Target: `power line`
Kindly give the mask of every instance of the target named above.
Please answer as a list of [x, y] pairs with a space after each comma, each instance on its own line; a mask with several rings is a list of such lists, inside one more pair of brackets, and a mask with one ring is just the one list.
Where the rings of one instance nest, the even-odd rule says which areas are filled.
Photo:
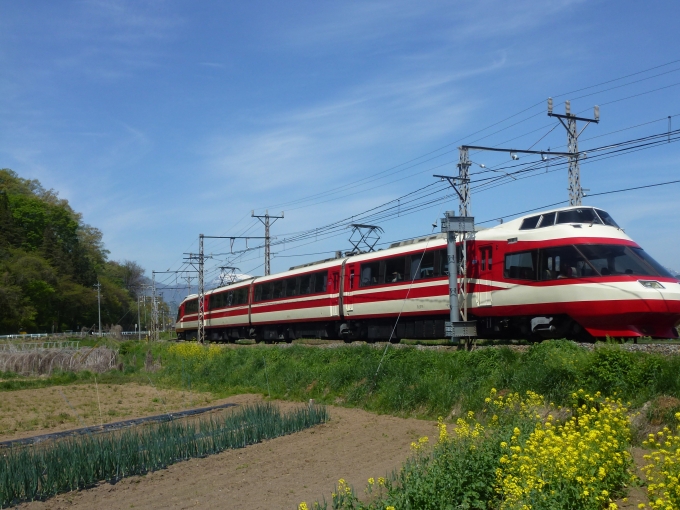
[[[448, 151], [439, 155], [417, 163], [420, 160], [437, 153], [461, 141], [457, 140], [417, 157], [379, 172], [373, 174], [367, 177], [322, 193], [307, 197], [303, 197], [287, 203], [303, 203], [307, 201], [313, 200], [325, 195], [329, 197], [342, 191], [348, 191], [364, 184], [385, 178], [379, 176], [391, 171], [402, 167], [411, 163], [416, 163], [407, 168], [403, 168], [399, 171], [404, 171], [440, 157], [454, 151]], [[679, 59], [667, 63], [655, 66], [617, 78], [592, 85], [554, 96], [555, 97], [561, 97], [581, 91], [595, 88], [631, 77], [635, 76], [679, 62]], [[467, 136], [471, 136], [481, 133], [524, 114], [543, 103], [541, 101], [512, 115], [490, 125]], [[602, 93], [615, 89], [631, 85], [648, 80], [677, 71], [678, 69], [671, 70], [625, 84], [607, 89], [594, 92], [593, 94]], [[610, 104], [666, 89], [680, 84], [680, 83], [670, 85], [654, 89], [622, 98], [602, 104]], [[419, 204], [411, 209], [421, 210], [436, 202], [441, 199], [433, 199]], [[541, 114], [539, 113], [520, 121], [507, 126], [501, 130], [497, 131], [486, 136], [487, 137], [510, 128], [520, 123], [530, 119]], [[501, 185], [503, 180], [508, 180], [505, 176], [492, 178], [488, 184]], [[308, 235], [318, 235], [322, 228], [314, 229], [308, 232], [303, 233]], [[389, 218], [389, 212], [385, 211], [382, 212], [376, 211], [375, 215], [379, 215], [384, 218]], [[537, 166], [542, 163], [537, 163], [525, 170], [530, 173], [537, 170]], [[298, 242], [305, 237], [301, 237], [298, 239], [292, 239], [286, 238], [282, 242]], [[333, 200], [334, 199], [330, 198], [322, 202], [318, 202], [309, 206]], [[252, 229], [256, 224], [246, 227], [246, 231]], [[547, 136], [547, 133], [537, 141], [534, 145]], [[242, 217], [232, 228], [239, 224], [243, 219]], [[442, 166], [453, 163], [454, 162], [446, 162]], [[366, 213], [367, 211], [354, 216], [359, 216]], [[405, 177], [398, 180], [402, 180], [410, 177]], [[336, 222], [335, 226], [342, 222]], [[631, 148], [626, 150], [632, 152]], [[587, 97], [584, 95], [578, 97]], [[394, 179], [390, 182], [396, 182]], [[527, 165], [525, 162], [523, 165]], [[394, 199], [397, 201], [400, 199]]]
[[[476, 135], [503, 123], [531, 110], [542, 104], [543, 100], [524, 109], [501, 120], [493, 123], [481, 129], [438, 148], [406, 161], [375, 173], [367, 177], [354, 182], [360, 183], [377, 176], [382, 175], [414, 162], [448, 148], [466, 139]], [[616, 78], [553, 96], [557, 98], [619, 81], [680, 62], [680, 58], [675, 60]], [[266, 207], [280, 207], [321, 196], [316, 194], [290, 201], [274, 204]], [[471, 144], [508, 129], [539, 115], [540, 112], [521, 121], [512, 124], [502, 129], [471, 142]], [[621, 86], [628, 86], [649, 79], [655, 78], [679, 70], [680, 68], [650, 77], [623, 85]], [[322, 196], [333, 192], [339, 189], [344, 189], [348, 185], [344, 185], [321, 193]], [[595, 92], [596, 93], [605, 92], [611, 89]]]

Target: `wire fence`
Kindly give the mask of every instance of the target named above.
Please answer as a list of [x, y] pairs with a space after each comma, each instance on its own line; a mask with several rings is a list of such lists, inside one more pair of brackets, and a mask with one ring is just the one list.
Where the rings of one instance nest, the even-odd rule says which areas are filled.
[[104, 337], [115, 336], [119, 334], [123, 336], [134, 336], [138, 335], [145, 336], [150, 334], [151, 332], [147, 330], [143, 330], [141, 331], [123, 331], [119, 333], [111, 331], [105, 331], [100, 334], [93, 331], [70, 331], [54, 333], [24, 333], [16, 334], [0, 335], [0, 340], [28, 340], [40, 338], [87, 338], [91, 336]]

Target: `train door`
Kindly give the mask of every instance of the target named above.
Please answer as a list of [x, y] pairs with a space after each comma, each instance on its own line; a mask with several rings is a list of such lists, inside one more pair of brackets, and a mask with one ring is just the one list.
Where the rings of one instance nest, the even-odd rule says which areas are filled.
[[343, 296], [343, 300], [344, 312], [349, 314], [353, 313], [354, 295], [355, 288], [359, 280], [357, 273], [358, 266], [353, 264], [347, 264], [345, 269], [346, 281]]
[[476, 307], [487, 307], [492, 305], [492, 298], [490, 290], [493, 264], [493, 245], [480, 246], [480, 256], [478, 264], [478, 279], [475, 286], [476, 288]]
[[331, 297], [330, 316], [333, 317], [338, 317], [340, 312], [340, 293], [341, 271], [341, 267], [340, 267], [330, 269], [330, 278], [328, 284], [329, 289], [328, 290], [331, 295], [336, 297]]

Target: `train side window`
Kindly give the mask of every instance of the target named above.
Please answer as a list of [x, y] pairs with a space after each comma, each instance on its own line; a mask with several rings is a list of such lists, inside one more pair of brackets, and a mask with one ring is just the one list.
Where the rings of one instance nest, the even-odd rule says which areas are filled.
[[[438, 250], [439, 258], [439, 264], [435, 267], [439, 267], [439, 274], [436, 276], [448, 276], [449, 272], [449, 257], [446, 252], [446, 247], [442, 250]], [[460, 245], [456, 247], [456, 260], [460, 262], [461, 258], [463, 255], [463, 247], [464, 246]]]
[[542, 216], [538, 215], [536, 216], [535, 216], [524, 219], [520, 227], [520, 230], [534, 229], [538, 223], [541, 217]]
[[264, 301], [272, 299], [272, 282], [266, 282], [256, 286], [256, 301]]
[[536, 227], [538, 228], [542, 228], [554, 225], [556, 213], [552, 212], [553, 213], [549, 213], [542, 215], [541, 223]]
[[223, 294], [221, 293], [219, 294], [214, 294], [210, 295], [208, 303], [208, 309], [211, 310], [219, 308], [223, 306], [224, 306], [223, 301]]
[[234, 298], [232, 304], [235, 305], [242, 305], [247, 303], [248, 299], [248, 287], [242, 287], [234, 291]]
[[327, 280], [328, 276], [326, 271], [322, 272], [315, 273], [314, 284], [314, 292], [318, 293], [325, 292], [327, 287]]
[[312, 287], [312, 275], [310, 274], [300, 275], [300, 288], [299, 295], [306, 295], [311, 293], [313, 288]]
[[593, 271], [583, 258], [572, 245], [559, 247], [540, 249], [540, 256], [539, 279], [546, 280], [568, 278], [583, 276], [591, 276]]
[[405, 266], [405, 259], [403, 256], [387, 259], [385, 262], [385, 277], [386, 283], [390, 283], [399, 282], [404, 280]]
[[271, 299], [276, 299], [284, 297], [284, 281], [282, 280], [276, 280], [272, 282], [271, 281], [272, 289], [272, 294]]
[[416, 276], [414, 279], [423, 279], [430, 278], [435, 276], [434, 251], [430, 251], [423, 254], [413, 255], [411, 259], [411, 274]]
[[379, 284], [380, 272], [380, 262], [377, 261], [361, 264], [360, 269], [360, 286], [363, 287], [375, 285]]
[[481, 271], [485, 271], [486, 269], [486, 249], [481, 249], [480, 252], [481, 265], [480, 266]]
[[198, 301], [199, 300], [196, 299], [189, 301], [188, 300], [185, 304], [185, 314], [193, 314], [198, 312]]
[[439, 271], [438, 276], [448, 276], [448, 258], [446, 249], [438, 249], [439, 265]]
[[285, 297], [292, 297], [297, 296], [299, 292], [298, 289], [298, 284], [299, 278], [295, 277], [291, 277], [293, 278], [288, 278], [284, 280], [285, 292]]
[[505, 258], [504, 277], [512, 279], [532, 280], [536, 280], [536, 264], [537, 252], [534, 250], [531, 251], [506, 254]]

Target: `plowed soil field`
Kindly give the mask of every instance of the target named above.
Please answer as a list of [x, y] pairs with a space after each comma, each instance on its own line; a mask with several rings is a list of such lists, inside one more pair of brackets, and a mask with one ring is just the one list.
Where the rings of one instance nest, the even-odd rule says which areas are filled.
[[[33, 502], [20, 505], [24, 509], [104, 508], [109, 509], [150, 508], [296, 509], [301, 500], [309, 504], [325, 495], [328, 500], [338, 478], [343, 478], [361, 493], [368, 478], [382, 476], [399, 467], [409, 454], [411, 441], [425, 435], [436, 438], [436, 422], [372, 414], [364, 411], [331, 406], [331, 422], [298, 433], [201, 459], [186, 461], [147, 475], [127, 478], [115, 484], [103, 483], [91, 489], [63, 494], [42, 502]], [[95, 388], [70, 386], [2, 393], [3, 440], [77, 427], [81, 419], [91, 425], [100, 423]], [[241, 395], [217, 401], [207, 394], [192, 395], [134, 385], [99, 387], [99, 400], [103, 407], [104, 422], [161, 413], [166, 409], [188, 409], [192, 398], [195, 407], [228, 402], [247, 404], [262, 400], [259, 395]], [[45, 421], [44, 417], [69, 412], [71, 419]], [[304, 404], [275, 401], [284, 411]], [[65, 396], [71, 406], [64, 403]], [[166, 401], [153, 402], [153, 398]]]

